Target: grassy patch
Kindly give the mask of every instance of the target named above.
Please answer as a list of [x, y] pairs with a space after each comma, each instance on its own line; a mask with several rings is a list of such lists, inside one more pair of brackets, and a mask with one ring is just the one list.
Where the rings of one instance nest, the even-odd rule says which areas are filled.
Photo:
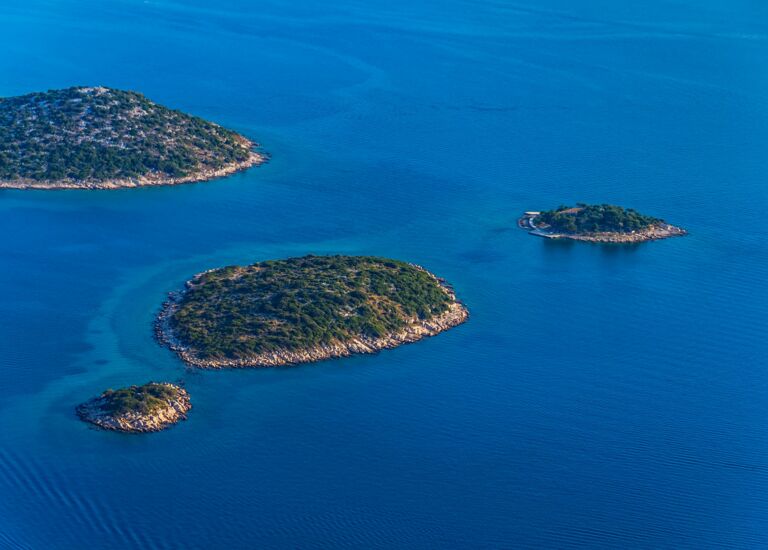
[[120, 415], [130, 412], [134, 412], [142, 414], [149, 414], [165, 406], [167, 401], [176, 397], [178, 391], [174, 388], [163, 384], [149, 383], [141, 386], [133, 386], [116, 390], [107, 390], [103, 395], [106, 403], [101, 407], [111, 414]]

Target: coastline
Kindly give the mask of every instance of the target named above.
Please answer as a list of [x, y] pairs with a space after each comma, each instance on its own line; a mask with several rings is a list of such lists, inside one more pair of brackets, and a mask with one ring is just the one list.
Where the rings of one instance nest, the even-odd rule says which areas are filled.
[[140, 177], [90, 182], [81, 182], [69, 180], [53, 181], [13, 180], [0, 180], [0, 189], [62, 190], [66, 189], [97, 190], [108, 190], [156, 186], [173, 185], [201, 182], [225, 177], [252, 167], [266, 163], [269, 159], [268, 155], [262, 152], [250, 151], [247, 160], [227, 164], [220, 168], [203, 170], [182, 177], [172, 178], [144, 176]]
[[535, 216], [524, 214], [518, 221], [518, 226], [532, 235], [550, 239], [564, 239], [600, 243], [637, 243], [683, 236], [689, 234], [685, 229], [666, 223], [656, 224], [639, 231], [630, 233], [612, 232], [578, 233], [558, 233], [547, 231], [547, 228], [537, 227], [534, 223]]
[[275, 350], [236, 359], [203, 359], [197, 356], [196, 351], [181, 343], [176, 337], [170, 325], [170, 318], [177, 309], [179, 301], [185, 293], [204, 272], [196, 275], [190, 280], [186, 282], [184, 290], [168, 293], [168, 300], [164, 302], [154, 324], [155, 337], [161, 345], [169, 347], [187, 366], [208, 369], [276, 367], [312, 363], [328, 359], [347, 357], [356, 354], [370, 354], [420, 340], [435, 335], [466, 322], [470, 316], [467, 308], [457, 299], [451, 287], [443, 280], [419, 266], [415, 266], [423, 270], [436, 280], [442, 289], [452, 299], [448, 310], [429, 320], [413, 318], [400, 331], [380, 337], [369, 337], [361, 335], [348, 341], [325, 344], [299, 350]]
[[189, 395], [185, 389], [170, 383], [162, 383], [162, 385], [173, 388], [176, 393], [176, 397], [166, 402], [166, 408], [146, 414], [142, 414], [132, 411], [119, 415], [112, 415], [101, 408], [106, 402], [105, 394], [91, 399], [77, 406], [75, 410], [80, 419], [93, 424], [103, 429], [131, 433], [145, 433], [161, 431], [187, 418], [187, 413], [192, 407]]

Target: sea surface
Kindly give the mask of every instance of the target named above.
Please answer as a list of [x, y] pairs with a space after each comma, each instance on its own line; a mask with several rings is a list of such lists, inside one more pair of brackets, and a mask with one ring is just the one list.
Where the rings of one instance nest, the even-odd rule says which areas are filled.
[[[213, 183], [114, 191], [0, 191], [0, 549], [257, 548], [768, 548], [768, 246], [768, 3], [755, 0], [328, 0], [184, 0], [5, 0], [0, 3], [0, 96], [78, 85], [103, 85], [141, 91], [155, 101], [219, 122], [258, 140], [273, 157], [269, 164]], [[427, 340], [383, 353], [292, 368], [193, 372], [153, 340], [151, 322], [165, 296], [195, 273], [212, 267], [309, 254], [375, 254], [415, 262], [450, 280], [472, 313], [469, 323]], [[519, 212], [578, 201], [620, 203], [685, 227], [690, 236], [633, 246], [544, 241], [514, 227]], [[189, 419], [165, 432], [141, 436], [102, 432], [77, 420], [73, 406], [107, 389], [151, 380], [184, 381], [194, 400]]]

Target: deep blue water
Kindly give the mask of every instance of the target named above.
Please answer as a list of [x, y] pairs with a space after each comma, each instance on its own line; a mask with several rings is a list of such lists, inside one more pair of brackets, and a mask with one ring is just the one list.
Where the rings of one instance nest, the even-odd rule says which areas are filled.
[[[0, 7], [0, 96], [88, 83], [135, 89], [160, 102], [220, 122], [257, 139], [274, 157], [268, 165], [216, 182], [167, 188], [98, 192], [0, 192], [0, 548], [526, 548], [530, 547], [759, 548], [768, 546], [768, 368], [766, 338], [768, 252], [764, 216], [768, 205], [768, 4], [755, 1], [470, 0], [188, 1], [5, 0]], [[471, 322], [437, 337], [385, 353], [281, 370], [191, 372], [152, 339], [151, 321], [166, 292], [205, 268], [308, 253], [378, 254], [420, 263], [451, 281], [472, 312]], [[627, 247], [545, 242], [514, 228], [518, 212], [578, 201], [618, 202], [689, 228], [689, 237]], [[184, 380], [195, 404], [188, 421], [162, 433], [136, 437], [97, 431], [75, 419], [73, 406], [105, 389], [152, 379]]]

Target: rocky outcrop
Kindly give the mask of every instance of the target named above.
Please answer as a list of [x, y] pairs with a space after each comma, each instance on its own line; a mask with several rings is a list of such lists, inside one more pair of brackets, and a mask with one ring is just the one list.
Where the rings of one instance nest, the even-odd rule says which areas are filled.
[[[178, 301], [182, 296], [184, 291], [169, 294], [168, 300], [164, 303], [155, 323], [155, 335], [159, 342], [169, 347], [187, 364], [194, 367], [212, 369], [230, 368], [273, 367], [315, 362], [327, 359], [345, 357], [355, 354], [375, 353], [381, 350], [394, 348], [407, 343], [411, 343], [435, 335], [465, 322], [469, 316], [468, 310], [456, 297], [452, 289], [442, 280], [431, 274], [452, 300], [446, 312], [429, 319], [410, 318], [400, 331], [380, 337], [372, 337], [361, 335], [353, 339], [334, 342], [297, 350], [282, 349], [235, 359], [222, 358], [210, 359], [200, 357], [197, 351], [183, 344], [175, 335], [170, 325], [170, 319], [176, 310]], [[188, 288], [193, 285], [197, 277], [186, 283]]]
[[75, 411], [81, 419], [108, 430], [136, 433], [156, 432], [164, 429], [178, 422], [187, 418], [187, 413], [191, 408], [191, 403], [188, 392], [181, 387], [168, 383], [153, 384], [164, 387], [169, 395], [164, 396], [161, 403], [142, 413], [139, 409], [113, 412], [112, 401], [115, 392], [109, 391], [78, 406]]

